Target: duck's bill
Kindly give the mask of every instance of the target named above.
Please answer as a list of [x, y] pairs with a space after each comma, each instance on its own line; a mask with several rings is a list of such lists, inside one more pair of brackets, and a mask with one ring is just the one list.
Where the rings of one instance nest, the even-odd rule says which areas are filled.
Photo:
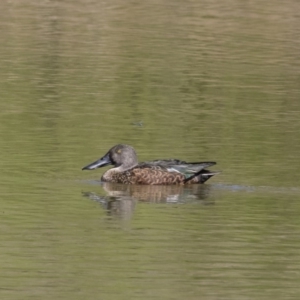
[[109, 155], [105, 155], [105, 156], [94, 162], [82, 168], [82, 170], [93, 170], [97, 168], [103, 167], [107, 165], [110, 165], [112, 163], [110, 159]]

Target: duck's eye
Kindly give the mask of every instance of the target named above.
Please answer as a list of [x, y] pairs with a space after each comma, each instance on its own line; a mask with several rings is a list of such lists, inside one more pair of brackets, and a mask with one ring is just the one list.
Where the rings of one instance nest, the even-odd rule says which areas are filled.
[[116, 152], [119, 154], [121, 154], [122, 150], [120, 149], [119, 148]]

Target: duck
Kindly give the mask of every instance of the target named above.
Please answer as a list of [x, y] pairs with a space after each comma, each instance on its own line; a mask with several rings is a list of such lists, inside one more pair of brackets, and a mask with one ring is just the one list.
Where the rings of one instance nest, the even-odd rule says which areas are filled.
[[212, 161], [204, 162], [187, 162], [176, 159], [168, 159], [147, 161], [139, 163], [135, 149], [132, 146], [124, 144], [118, 144], [111, 148], [104, 156], [82, 168], [82, 170], [92, 170], [110, 165], [114, 165], [101, 176], [101, 181], [106, 182], [125, 184], [159, 185], [171, 185], [202, 184], [215, 175], [219, 173], [207, 170], [206, 168], [214, 165], [217, 163]]

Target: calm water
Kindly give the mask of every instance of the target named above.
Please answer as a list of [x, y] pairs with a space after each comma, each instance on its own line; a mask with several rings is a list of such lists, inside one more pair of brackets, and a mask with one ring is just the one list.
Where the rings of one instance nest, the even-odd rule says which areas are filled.
[[[300, 138], [300, 12], [300, 2], [295, 0], [266, 2], [214, 1], [75, 1], [1, 1], [0, 6], [0, 58], [0, 102], [1, 176], [0, 299], [167, 299], [300, 299]], [[104, 154], [111, 146], [122, 142], [134, 146], [141, 160], [176, 158], [193, 161], [202, 160], [215, 160], [219, 163], [214, 169], [223, 171], [203, 186], [183, 187], [159, 187], [100, 184], [99, 179], [104, 170], [83, 173], [80, 168]]]

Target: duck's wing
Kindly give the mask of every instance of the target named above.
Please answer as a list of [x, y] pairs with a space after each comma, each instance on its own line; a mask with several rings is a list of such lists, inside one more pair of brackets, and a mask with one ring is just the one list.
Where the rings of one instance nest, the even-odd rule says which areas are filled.
[[139, 164], [139, 167], [145, 168], [146, 167], [150, 168], [157, 169], [165, 170], [169, 172], [178, 172], [185, 175], [186, 176], [190, 176], [196, 173], [198, 173], [202, 170], [208, 167], [216, 164], [216, 162], [194, 162], [190, 163], [183, 161], [182, 161], [175, 159], [170, 159], [166, 160], [159, 160], [147, 161]]
[[182, 163], [186, 163], [186, 162], [176, 159], [159, 159], [157, 160], [156, 160], [141, 162], [139, 165], [143, 167], [144, 166], [153, 166], [168, 167], [173, 165], [177, 165]]
[[208, 167], [212, 166], [216, 164], [216, 162], [201, 162], [189, 163], [181, 162], [183, 163], [172, 165], [171, 165], [167, 168], [169, 172], [170, 171], [176, 171], [189, 176], [190, 175], [192, 175], [198, 173]]

